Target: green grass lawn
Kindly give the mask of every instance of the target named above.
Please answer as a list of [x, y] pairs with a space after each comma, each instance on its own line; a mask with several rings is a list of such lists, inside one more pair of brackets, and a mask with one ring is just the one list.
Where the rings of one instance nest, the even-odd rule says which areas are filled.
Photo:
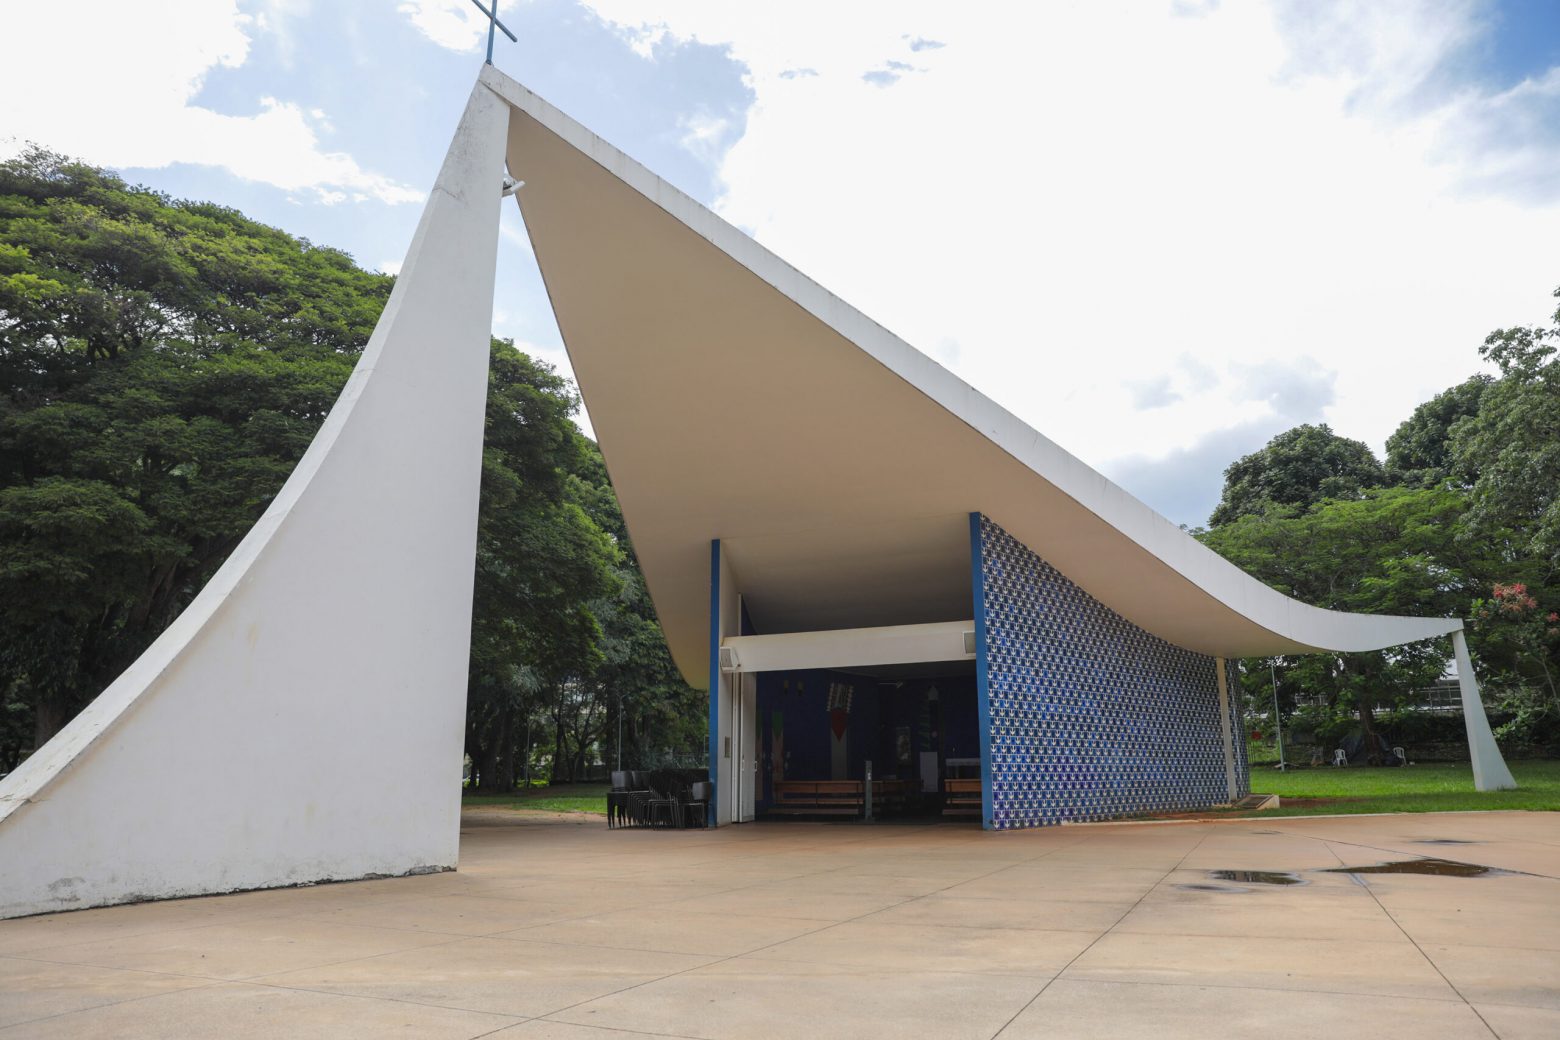
[[609, 785], [605, 783], [563, 784], [517, 791], [509, 795], [478, 794], [467, 792], [463, 795], [463, 807], [493, 807], [507, 809], [606, 814], [606, 795]]
[[[1519, 786], [1518, 790], [1481, 793], [1474, 789], [1470, 765], [1435, 763], [1396, 768], [1346, 767], [1297, 768], [1282, 773], [1262, 764], [1252, 766], [1252, 792], [1281, 796], [1280, 809], [1230, 815], [1261, 817], [1275, 816], [1514, 809], [1560, 811], [1560, 760], [1534, 760], [1509, 762]], [[607, 783], [537, 787], [507, 795], [464, 794], [464, 806], [605, 815]]]
[[1268, 766], [1254, 765], [1251, 771], [1252, 793], [1280, 795], [1281, 808], [1245, 815], [1266, 816], [1519, 809], [1560, 811], [1560, 760], [1511, 761], [1509, 765], [1519, 789], [1499, 792], [1479, 792], [1474, 789], [1471, 768], [1467, 763], [1430, 763], [1397, 768], [1348, 767], [1299, 768], [1280, 773]]

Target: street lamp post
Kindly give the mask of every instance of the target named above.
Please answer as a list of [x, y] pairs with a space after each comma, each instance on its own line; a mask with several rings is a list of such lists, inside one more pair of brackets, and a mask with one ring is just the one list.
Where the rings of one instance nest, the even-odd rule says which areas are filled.
[[1273, 718], [1275, 726], [1275, 732], [1280, 759], [1278, 767], [1279, 771], [1287, 771], [1287, 763], [1285, 759], [1281, 722], [1279, 711], [1278, 689], [1276, 679], [1276, 664], [1270, 660], [1270, 675], [1272, 683], [1273, 701]]

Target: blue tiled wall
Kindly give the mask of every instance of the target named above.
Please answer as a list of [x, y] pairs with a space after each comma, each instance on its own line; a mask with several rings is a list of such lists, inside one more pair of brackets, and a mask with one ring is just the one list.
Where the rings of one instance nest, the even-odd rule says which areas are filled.
[[[985, 691], [990, 731], [990, 828], [1009, 829], [1143, 812], [1199, 809], [1228, 801], [1224, 748], [1214, 659], [1176, 647], [1142, 630], [1098, 602], [987, 517], [978, 519], [979, 561], [985, 641]], [[1248, 783], [1235, 678], [1231, 673], [1231, 731], [1235, 738], [1238, 794], [1247, 793]]]

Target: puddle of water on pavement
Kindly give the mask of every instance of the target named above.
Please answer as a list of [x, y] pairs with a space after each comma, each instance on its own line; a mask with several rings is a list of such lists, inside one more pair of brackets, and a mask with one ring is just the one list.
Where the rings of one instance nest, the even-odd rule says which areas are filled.
[[1206, 892], [1231, 893], [1246, 893], [1247, 889], [1229, 886], [1198, 883], [1188, 883], [1174, 886], [1180, 890]]
[[1468, 845], [1483, 844], [1483, 842], [1471, 840], [1437, 838], [1435, 839], [1424, 839], [1416, 840], [1412, 843], [1418, 844], [1441, 845]]
[[1291, 873], [1285, 873], [1280, 870], [1210, 870], [1206, 874], [1219, 881], [1237, 881], [1241, 884], [1307, 884]]
[[1272, 885], [1297, 885], [1305, 883], [1302, 879], [1291, 873], [1268, 871], [1242, 870], [1214, 870], [1209, 872], [1212, 877], [1218, 880], [1246, 883]]
[[1409, 874], [1454, 877], [1473, 877], [1502, 874], [1507, 872], [1485, 866], [1430, 858], [1417, 859], [1384, 863], [1370, 866], [1329, 868], [1323, 872], [1358, 874]]

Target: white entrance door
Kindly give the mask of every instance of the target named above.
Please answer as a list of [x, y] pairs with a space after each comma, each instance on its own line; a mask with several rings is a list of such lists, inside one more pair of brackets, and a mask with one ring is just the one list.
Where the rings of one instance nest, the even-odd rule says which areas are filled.
[[756, 674], [740, 673], [735, 684], [733, 729], [735, 750], [732, 766], [736, 789], [734, 803], [734, 822], [751, 822], [755, 814], [755, 789], [757, 778], [757, 745]]

